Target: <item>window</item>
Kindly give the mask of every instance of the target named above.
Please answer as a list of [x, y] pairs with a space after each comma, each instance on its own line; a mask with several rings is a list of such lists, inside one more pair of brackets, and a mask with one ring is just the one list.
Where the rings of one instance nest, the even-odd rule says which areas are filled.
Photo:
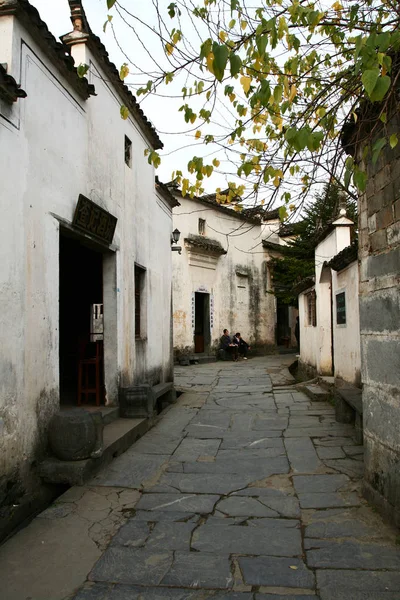
[[336, 321], [337, 325], [345, 325], [346, 323], [346, 305], [345, 292], [341, 292], [336, 294]]
[[199, 218], [198, 223], [198, 233], [201, 235], [205, 235], [205, 227], [206, 223], [205, 219], [203, 219]]
[[146, 326], [145, 317], [145, 305], [144, 300], [145, 280], [145, 276], [146, 270], [136, 264], [134, 269], [135, 297], [135, 338], [138, 339], [146, 337], [145, 324]]
[[310, 326], [314, 326], [314, 328], [317, 324], [316, 305], [316, 294], [314, 289], [313, 291], [312, 291], [306, 295], [307, 311], [307, 324]]
[[126, 136], [125, 137], [125, 162], [127, 166], [131, 168], [132, 162], [132, 143], [130, 139]]

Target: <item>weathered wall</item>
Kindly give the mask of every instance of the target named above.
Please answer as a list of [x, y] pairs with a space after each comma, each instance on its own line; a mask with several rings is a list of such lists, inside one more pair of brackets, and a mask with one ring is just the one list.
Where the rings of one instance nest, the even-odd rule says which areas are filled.
[[[361, 380], [360, 322], [359, 317], [359, 274], [358, 263], [356, 260], [340, 272], [332, 271], [333, 324], [334, 346], [334, 375], [356, 386], [360, 386]], [[338, 326], [336, 316], [336, 293], [345, 292], [346, 308], [346, 323]]]
[[[147, 162], [144, 151], [148, 144], [133, 119], [122, 120], [119, 113], [120, 99], [107, 81], [107, 75], [82, 45], [74, 48], [83, 62], [91, 63], [91, 75], [97, 94], [84, 102], [63, 78], [28, 33], [14, 17], [0, 18], [0, 61], [7, 60], [9, 72], [28, 94], [12, 106], [0, 104], [0, 149], [1, 213], [8, 217], [0, 220], [0, 232], [3, 250], [0, 265], [0, 331], [0, 503], [13, 504], [30, 492], [35, 481], [32, 466], [46, 444], [46, 425], [59, 406], [59, 242], [60, 224], [71, 224], [79, 193], [83, 194], [118, 218], [113, 249], [104, 255], [105, 349], [105, 373], [108, 404], [117, 403], [119, 385], [128, 385], [140, 381], [158, 382], [172, 379], [171, 322], [171, 267], [170, 234], [172, 227], [172, 210], [154, 191], [154, 169]], [[136, 343], [134, 329], [134, 262], [145, 268], [146, 337]], [[132, 169], [124, 161], [124, 135], [132, 140]]]
[[[332, 375], [334, 369], [336, 377], [340, 377], [352, 383], [359, 383], [360, 363], [359, 336], [357, 264], [338, 274], [325, 265], [328, 261], [350, 244], [350, 226], [340, 222], [347, 220], [341, 218], [335, 222], [339, 224], [315, 247], [315, 286], [299, 294], [300, 337], [300, 360], [304, 367], [310, 367], [313, 372], [322, 375]], [[348, 311], [348, 317], [346, 325], [337, 325], [335, 309], [335, 294], [340, 289], [346, 289], [346, 295]], [[307, 309], [307, 293], [315, 289], [316, 297], [316, 327], [309, 323]], [[332, 332], [333, 334], [333, 350], [334, 356], [332, 356]], [[332, 325], [332, 301], [334, 320]]]
[[[267, 270], [268, 254], [263, 248], [261, 242], [263, 238], [273, 239], [275, 229], [271, 226], [253, 224], [223, 213], [195, 200], [185, 198], [179, 198], [181, 206], [174, 209], [173, 225], [181, 231], [182, 256], [174, 252], [173, 263], [173, 309], [174, 347], [177, 354], [183, 351], [194, 352], [194, 332], [192, 328], [192, 294], [200, 289], [212, 295], [214, 304], [213, 327], [211, 333], [211, 348], [217, 348], [224, 328], [228, 329], [231, 335], [237, 331], [241, 332], [243, 338], [262, 352], [274, 346], [275, 324], [275, 297], [267, 291], [269, 283]], [[190, 264], [192, 250], [183, 240], [190, 234], [198, 234], [198, 218], [206, 220], [205, 237], [219, 241], [227, 253], [214, 258], [211, 264], [207, 264], [207, 252], [204, 261], [200, 266]]]
[[[396, 524], [400, 524], [400, 328], [400, 145], [393, 149], [385, 148], [376, 165], [368, 164], [369, 179], [366, 191], [359, 199], [359, 224], [360, 234], [359, 257], [361, 262], [360, 271], [360, 309], [364, 419], [365, 467], [365, 493], [370, 500], [376, 503]], [[398, 110], [388, 123], [388, 134], [399, 133], [400, 120]]]

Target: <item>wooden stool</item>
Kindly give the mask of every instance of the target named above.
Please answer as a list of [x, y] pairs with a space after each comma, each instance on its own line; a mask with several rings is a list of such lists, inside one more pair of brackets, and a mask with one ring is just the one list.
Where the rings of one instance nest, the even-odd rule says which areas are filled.
[[[96, 398], [96, 406], [99, 406], [102, 394], [102, 382], [101, 377], [102, 373], [103, 353], [103, 341], [95, 341], [97, 342], [86, 343], [82, 348], [81, 356], [78, 363], [78, 406], [81, 406], [82, 394], [85, 394], [85, 403], [88, 403], [88, 394], [95, 394]], [[91, 367], [94, 367], [94, 386], [93, 388], [89, 382], [89, 371]], [[90, 349], [91, 346], [95, 350], [92, 357], [85, 357]]]

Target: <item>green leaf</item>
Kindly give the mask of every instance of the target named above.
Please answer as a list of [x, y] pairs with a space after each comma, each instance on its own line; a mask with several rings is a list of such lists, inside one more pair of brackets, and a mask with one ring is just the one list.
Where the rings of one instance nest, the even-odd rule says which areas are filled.
[[213, 52], [214, 56], [213, 65], [214, 75], [218, 81], [222, 81], [228, 58], [229, 51], [228, 48], [225, 44], [220, 45], [214, 42], [213, 47]]
[[112, 8], [116, 1], [117, 0], [107, 0], [107, 8], [110, 9]]
[[124, 105], [123, 104], [120, 108], [120, 114], [122, 119], [125, 120], [128, 118], [129, 114], [129, 109]]
[[288, 215], [287, 210], [285, 206], [281, 206], [279, 209], [279, 217], [280, 221], [284, 221], [287, 217]]
[[374, 102], [378, 102], [382, 101], [386, 94], [391, 84], [391, 79], [387, 76], [383, 77], [379, 77], [374, 88], [372, 93], [368, 95], [370, 95], [370, 99]]
[[375, 165], [378, 159], [382, 149], [384, 148], [387, 143], [387, 142], [386, 138], [379, 138], [374, 144], [372, 148], [372, 163]]
[[353, 175], [353, 180], [354, 184], [358, 189], [360, 192], [364, 192], [366, 188], [367, 176], [365, 172], [357, 170]]
[[82, 78], [85, 76], [89, 69], [89, 65], [82, 63], [77, 67], [77, 71], [78, 77]]
[[396, 133], [395, 133], [391, 135], [389, 140], [390, 146], [392, 149], [397, 146], [398, 142], [398, 137]]
[[374, 69], [369, 69], [364, 72], [361, 79], [364, 87], [366, 91], [369, 96], [371, 95], [374, 89], [380, 74], [380, 72], [378, 68], [372, 68]]
[[230, 65], [230, 72], [232, 77], [233, 77], [239, 73], [242, 66], [242, 61], [240, 57], [237, 54], [231, 53], [229, 57]]

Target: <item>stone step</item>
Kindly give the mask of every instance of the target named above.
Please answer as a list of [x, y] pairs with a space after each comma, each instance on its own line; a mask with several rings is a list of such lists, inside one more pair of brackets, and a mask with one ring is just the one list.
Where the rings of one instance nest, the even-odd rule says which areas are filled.
[[319, 402], [324, 401], [330, 401], [330, 392], [319, 385], [315, 384], [310, 384], [308, 385], [302, 385], [296, 386], [303, 392], [313, 401]]
[[43, 480], [49, 483], [76, 485], [82, 485], [97, 473], [101, 468], [110, 463], [113, 459], [127, 450], [135, 441], [141, 437], [154, 425], [154, 419], [137, 419], [117, 418], [105, 426], [103, 434], [104, 446], [104, 450], [102, 456], [98, 458], [92, 458], [76, 461], [62, 461], [54, 457], [48, 457], [38, 466], [39, 474]]

